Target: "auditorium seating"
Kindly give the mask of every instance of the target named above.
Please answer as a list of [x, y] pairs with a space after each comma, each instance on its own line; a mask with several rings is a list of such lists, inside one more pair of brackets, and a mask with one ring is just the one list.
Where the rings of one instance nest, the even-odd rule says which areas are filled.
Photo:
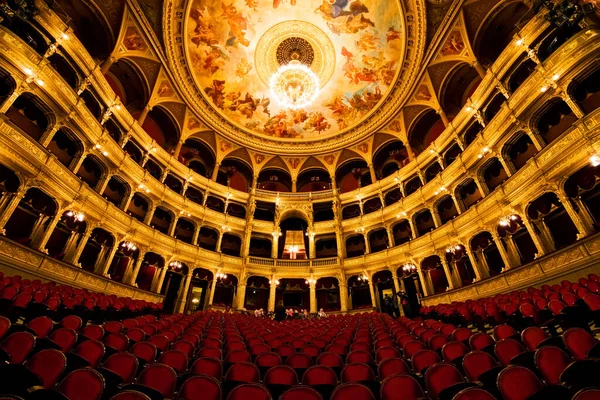
[[[190, 316], [122, 313], [123, 318], [97, 324], [71, 313], [54, 322], [48, 315], [21, 317], [14, 324], [7, 318], [0, 318], [0, 345], [7, 364], [0, 365], [0, 393], [30, 399], [115, 399], [119, 400], [204, 399], [281, 399], [285, 400], [306, 399], [332, 400], [353, 399], [460, 399], [598, 399], [600, 360], [594, 357], [600, 346], [594, 334], [599, 329], [584, 302], [574, 302], [577, 326], [525, 323], [517, 311], [508, 315], [503, 304], [506, 297], [500, 296], [495, 303], [464, 302], [466, 307], [484, 307], [485, 319], [466, 318], [458, 311], [463, 305], [455, 305], [456, 313], [449, 313], [444, 306], [426, 310], [425, 319], [393, 318], [386, 314], [370, 313], [331, 316], [327, 318], [278, 322], [264, 318], [215, 312], [198, 312]], [[509, 303], [513, 296], [527, 300], [519, 294], [509, 294]], [[564, 283], [558, 290], [566, 294]]]

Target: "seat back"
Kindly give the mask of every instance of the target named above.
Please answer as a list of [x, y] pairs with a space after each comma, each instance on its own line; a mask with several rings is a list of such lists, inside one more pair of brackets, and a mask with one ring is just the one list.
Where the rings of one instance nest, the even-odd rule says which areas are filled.
[[77, 340], [77, 334], [74, 330], [66, 328], [60, 328], [51, 333], [49, 339], [57, 344], [63, 352], [68, 352], [72, 349], [75, 344]]
[[157, 354], [157, 350], [156, 346], [152, 343], [148, 342], [140, 342], [133, 345], [130, 350], [132, 354], [148, 363], [152, 363], [156, 358]]
[[120, 392], [114, 396], [109, 399], [111, 400], [152, 400], [148, 396], [140, 392], [132, 390], [126, 390]]
[[30, 332], [16, 332], [6, 337], [0, 344], [0, 347], [8, 353], [11, 358], [10, 362], [13, 364], [22, 364], [33, 349], [35, 345], [35, 338]]
[[510, 366], [502, 370], [498, 376], [497, 383], [499, 390], [505, 400], [525, 400], [543, 387], [543, 384], [531, 370], [521, 366]]
[[464, 327], [460, 327], [453, 331], [452, 335], [452, 339], [455, 341], [461, 342], [466, 341], [473, 335], [472, 331], [468, 328]]
[[563, 341], [567, 349], [576, 360], [582, 360], [586, 359], [588, 351], [598, 342], [589, 332], [581, 328], [571, 328], [563, 333]]
[[87, 340], [82, 342], [74, 349], [74, 353], [80, 356], [88, 362], [91, 368], [96, 368], [99, 363], [102, 359], [105, 353], [105, 347], [100, 341], [92, 340]]
[[296, 353], [289, 356], [286, 360], [285, 364], [290, 367], [296, 369], [304, 369], [308, 368], [313, 365], [312, 359], [309, 355], [302, 353]]
[[497, 361], [489, 354], [485, 352], [479, 351], [471, 351], [470, 353], [466, 354], [462, 361], [463, 369], [468, 380], [472, 382], [478, 380], [480, 375], [485, 372], [489, 370], [498, 366]]
[[469, 340], [469, 345], [472, 350], [481, 350], [491, 345], [496, 344], [492, 337], [485, 333], [478, 332], [472, 335]]
[[268, 386], [271, 385], [283, 385], [292, 386], [298, 384], [298, 377], [295, 371], [291, 367], [280, 365], [274, 366], [269, 369], [264, 376], [263, 383]]
[[309, 386], [322, 385], [330, 385], [334, 386], [337, 385], [337, 377], [334, 371], [330, 368], [326, 366], [322, 365], [319, 365], [310, 367], [306, 370], [302, 378], [302, 383]]
[[431, 366], [440, 362], [441, 361], [437, 353], [432, 350], [424, 349], [414, 354], [411, 360], [413, 370], [416, 372], [421, 373], [427, 368]]
[[86, 368], [73, 371], [63, 379], [57, 388], [57, 391], [63, 394], [70, 400], [97, 400], [101, 398], [104, 388], [104, 379], [100, 373], [92, 369]]
[[351, 364], [347, 364], [342, 371], [341, 376], [341, 383], [355, 382], [375, 381], [375, 376], [372, 369], [367, 364], [363, 363], [355, 363]]
[[258, 355], [255, 360], [255, 364], [260, 367], [270, 367], [274, 366], [281, 365], [282, 363], [281, 357], [277, 354], [273, 352], [265, 352]]
[[411, 376], [407, 374], [395, 374], [387, 377], [383, 380], [380, 391], [380, 396], [381, 400], [395, 400], [399, 398], [399, 394], [401, 394], [402, 399], [409, 400], [416, 400], [424, 398], [425, 396], [419, 383]]
[[144, 341], [144, 340], [146, 336], [145, 332], [141, 329], [136, 327], [128, 329], [125, 333], [125, 334], [130, 341], [135, 342], [139, 342]]
[[513, 339], [502, 339], [495, 344], [494, 351], [497, 359], [498, 359], [502, 366], [507, 366], [513, 358], [525, 352], [525, 348], [520, 343]]
[[151, 343], [155, 344], [157, 348], [161, 351], [166, 351], [168, 347], [170, 342], [167, 336], [161, 334], [157, 334], [152, 336], [147, 340]]
[[67, 328], [72, 329], [77, 332], [82, 328], [83, 322], [81, 318], [79, 316], [75, 315], [67, 315], [61, 320], [60, 325], [63, 327]]
[[474, 387], [464, 389], [458, 393], [453, 397], [453, 400], [496, 400], [496, 398], [490, 393], [483, 389]]
[[294, 387], [289, 389], [280, 396], [279, 400], [322, 400], [321, 394], [315, 390], [309, 387], [299, 386], [301, 387]]
[[551, 346], [546, 346], [536, 351], [534, 358], [536, 366], [544, 378], [547, 384], [556, 385], [561, 383], [560, 378], [561, 373], [565, 370], [572, 360], [564, 351], [557, 347]]
[[506, 324], [502, 324], [500, 325], [496, 325], [493, 329], [493, 334], [496, 341], [502, 340], [518, 334], [518, 332], [511, 326]]
[[221, 400], [221, 387], [219, 382], [214, 377], [208, 376], [193, 376], [185, 380], [178, 393], [177, 398], [179, 400], [192, 400], [200, 398], [208, 400]]
[[384, 360], [390, 358], [401, 358], [401, 356], [397, 348], [395, 347], [385, 347], [378, 349], [376, 353], [376, 359], [377, 363], [379, 363]]
[[331, 395], [331, 400], [344, 400], [348, 399], [357, 400], [375, 400], [375, 397], [371, 391], [366, 387], [360, 384], [354, 383], [346, 383], [340, 385], [336, 387]]
[[225, 381], [232, 381], [252, 383], [259, 382], [260, 380], [260, 374], [256, 366], [248, 362], [244, 363], [237, 363], [232, 365], [228, 370], [225, 377]]
[[223, 371], [223, 367], [221, 361], [217, 359], [208, 357], [202, 357], [195, 360], [191, 368], [191, 373], [211, 376], [220, 381], [222, 377]]
[[227, 400], [246, 400], [250, 399], [255, 400], [272, 400], [271, 395], [267, 389], [263, 386], [257, 383], [247, 384], [240, 385], [236, 387], [231, 391], [227, 397]]
[[147, 386], [158, 391], [166, 398], [172, 398], [174, 391], [177, 378], [177, 375], [174, 369], [164, 364], [155, 363], [150, 365], [143, 369], [138, 378], [137, 383]]
[[344, 364], [342, 359], [340, 355], [335, 353], [323, 352], [317, 359], [316, 364], [325, 366], [333, 368], [341, 368]]
[[163, 352], [159, 358], [158, 362], [167, 365], [171, 367], [179, 374], [183, 373], [187, 368], [188, 361], [188, 357], [182, 352], [178, 350], [169, 350], [164, 352]]
[[425, 374], [425, 380], [427, 389], [431, 397], [437, 398], [441, 391], [448, 387], [458, 383], [464, 382], [464, 380], [457, 368], [450, 364], [444, 363], [439, 363], [430, 367]]
[[54, 322], [48, 317], [44, 316], [40, 316], [33, 319], [27, 324], [27, 328], [28, 328], [35, 332], [37, 338], [45, 338], [49, 335], [53, 328]]
[[381, 381], [388, 377], [392, 375], [401, 374], [406, 374], [410, 375], [411, 373], [406, 363], [403, 359], [395, 358], [391, 358], [383, 361], [378, 365], [378, 376]]
[[537, 348], [539, 344], [550, 336], [544, 330], [536, 326], [532, 326], [525, 329], [521, 333], [521, 339], [525, 346], [528, 351], [533, 351]]
[[123, 383], [131, 383], [137, 372], [139, 365], [137, 357], [130, 353], [126, 352], [120, 352], [112, 355], [104, 362], [103, 367], [115, 373], [121, 377]]
[[3, 338], [10, 328], [11, 327], [11, 323], [9, 319], [3, 316], [0, 316], [0, 340]]
[[66, 366], [66, 357], [62, 352], [54, 349], [45, 349], [35, 354], [26, 361], [25, 366], [41, 379], [43, 387], [47, 389], [52, 388], [65, 370]]
[[220, 349], [210, 347], [206, 347], [200, 349], [197, 354], [198, 357], [209, 357], [216, 358], [220, 360], [222, 359], [222, 353]]
[[122, 331], [123, 330], [123, 326], [120, 322], [116, 321], [107, 321], [103, 326], [104, 330], [109, 333], [117, 333]]
[[374, 362], [373, 358], [370, 352], [364, 351], [353, 351], [348, 354], [346, 358], [346, 362], [347, 364], [356, 363], [365, 363], [370, 364]]
[[80, 334], [90, 339], [97, 340], [101, 340], [104, 336], [105, 331], [104, 330], [101, 326], [91, 324], [93, 325], [88, 325], [82, 328]]

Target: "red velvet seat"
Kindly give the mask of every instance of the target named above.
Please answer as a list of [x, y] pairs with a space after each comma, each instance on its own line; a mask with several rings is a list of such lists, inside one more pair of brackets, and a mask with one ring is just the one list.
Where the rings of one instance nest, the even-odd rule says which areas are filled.
[[403, 400], [416, 400], [426, 398], [421, 387], [417, 381], [411, 376], [407, 374], [395, 374], [386, 377], [381, 384], [380, 395], [381, 400], [396, 400], [401, 396]]
[[134, 355], [140, 359], [147, 363], [152, 363], [155, 361], [157, 354], [157, 350], [156, 346], [152, 343], [148, 342], [140, 342], [134, 344], [129, 351]]
[[271, 400], [272, 398], [268, 390], [263, 386], [259, 384], [255, 383], [253, 384], [244, 384], [236, 387], [228, 394], [227, 399], [228, 400]]
[[468, 347], [464, 344], [460, 342], [450, 342], [445, 344], [442, 348], [442, 354], [445, 361], [449, 362], [453, 362], [465, 356], [469, 351]]
[[526, 352], [525, 348], [520, 343], [513, 339], [502, 339], [495, 344], [494, 351], [496, 357], [502, 366], [506, 366], [510, 364], [511, 360], [515, 357]]
[[485, 352], [479, 351], [472, 351], [464, 356], [462, 361], [463, 369], [468, 380], [472, 382], [478, 381], [481, 375], [486, 372], [498, 367], [499, 365], [497, 361], [489, 354]]
[[125, 334], [121, 333], [109, 333], [104, 339], [103, 341], [106, 346], [116, 352], [126, 351], [129, 346], [129, 339]]
[[472, 331], [468, 328], [462, 327], [460, 327], [453, 331], [452, 335], [452, 339], [455, 341], [462, 342], [466, 342], [473, 335]]
[[375, 397], [371, 391], [365, 386], [355, 383], [346, 383], [340, 385], [336, 387], [331, 395], [331, 400], [344, 400], [348, 399], [357, 400], [375, 400]]
[[290, 387], [298, 384], [298, 377], [296, 371], [290, 367], [281, 365], [271, 367], [265, 374], [263, 381], [275, 399], [280, 397], [278, 396]]
[[15, 364], [22, 364], [33, 349], [35, 345], [35, 338], [30, 332], [15, 332], [5, 338], [0, 344], [0, 348], [2, 349], [10, 355], [10, 363]]
[[464, 389], [454, 396], [452, 400], [496, 400], [496, 398], [490, 393], [485, 390], [480, 388], [473, 387]]
[[80, 330], [83, 325], [83, 321], [82, 320], [79, 316], [75, 315], [67, 315], [61, 320], [60, 325], [63, 327], [67, 328], [72, 329], [77, 332]]
[[3, 316], [0, 316], [0, 340], [4, 337], [10, 328], [11, 327], [11, 323], [9, 319]]
[[422, 350], [427, 349], [427, 347], [424, 343], [420, 341], [415, 340], [413, 341], [407, 342], [404, 346], [403, 351], [404, 349], [404, 357], [408, 359], [412, 358], [413, 355]]
[[37, 338], [45, 338], [49, 335], [52, 330], [54, 326], [54, 322], [48, 317], [44, 316], [39, 316], [28, 322], [26, 326], [34, 332]]
[[65, 370], [67, 361], [65, 355], [60, 351], [53, 349], [45, 349], [33, 355], [23, 364], [31, 371], [41, 379], [43, 387], [47, 389], [54, 387], [54, 386], [64, 371]]
[[141, 329], [136, 327], [132, 327], [134, 328], [129, 328], [125, 333], [126, 337], [132, 342], [135, 343], [144, 341], [146, 337], [146, 333]]
[[191, 367], [190, 371], [195, 374], [199, 374], [211, 376], [220, 381], [223, 373], [223, 367], [221, 361], [217, 359], [208, 357], [202, 357], [195, 360]]
[[424, 349], [414, 354], [411, 360], [412, 365], [412, 369], [417, 373], [423, 373], [423, 371], [431, 366], [440, 362], [440, 358], [438, 354], [432, 350]]
[[572, 399], [573, 400], [599, 400], [600, 398], [600, 389], [597, 389], [591, 388], [589, 389], [584, 389], [578, 392]]
[[537, 348], [542, 342], [550, 337], [544, 330], [536, 326], [532, 326], [525, 329], [521, 332], [521, 339], [528, 351], [533, 351], [537, 349]]
[[589, 332], [581, 328], [571, 328], [563, 333], [563, 342], [566, 348], [576, 360], [582, 360], [586, 359], [588, 351], [598, 343], [598, 340], [593, 337]]
[[139, 365], [137, 357], [130, 353], [124, 352], [114, 354], [107, 358], [103, 365], [104, 368], [118, 375], [121, 379], [122, 383], [127, 384], [132, 382], [137, 372]]
[[198, 357], [207, 357], [216, 358], [220, 360], [222, 359], [222, 353], [220, 349], [210, 347], [206, 347], [200, 349], [197, 354]]
[[148, 338], [148, 342], [155, 344], [158, 350], [161, 351], [165, 351], [167, 350], [170, 343], [170, 341], [167, 336], [160, 334], [156, 334]]
[[282, 400], [322, 400], [322, 395], [315, 390], [309, 387], [299, 386], [301, 387], [293, 387], [283, 393], [279, 399]]
[[187, 370], [188, 361], [188, 357], [182, 352], [178, 350], [169, 350], [162, 353], [159, 358], [157, 362], [167, 365], [171, 367], [179, 374], [181, 374]]
[[95, 370], [87, 368], [73, 371], [63, 379], [57, 388], [57, 391], [63, 394], [70, 400], [96, 400], [100, 399], [104, 390], [104, 380], [101, 374]]
[[401, 358], [401, 357], [400, 353], [396, 347], [385, 347], [377, 350], [376, 355], [376, 359], [377, 363], [379, 363], [384, 360], [388, 358]]
[[110, 398], [110, 400], [151, 400], [151, 398], [144, 394], [140, 392], [133, 390], [125, 390], [127, 391], [122, 391], [119, 393]]
[[221, 387], [219, 382], [214, 378], [210, 376], [192, 376], [185, 380], [177, 395], [177, 400], [194, 400], [200, 398], [204, 400], [221, 400]]
[[[156, 364], [151, 364], [145, 367], [140, 374], [136, 382], [137, 385], [141, 385], [159, 392], [164, 398], [172, 398], [174, 393], [177, 375], [174, 369], [166, 365], [155, 363]], [[128, 389], [128, 386], [124, 387]]]
[[409, 375], [411, 373], [406, 363], [403, 359], [397, 358], [392, 358], [382, 361], [378, 366], [378, 376], [381, 381], [388, 377], [393, 375], [400, 374], [405, 374]]
[[116, 321], [107, 321], [103, 326], [104, 330], [109, 333], [118, 333], [122, 331], [123, 330], [123, 326], [120, 322]]
[[352, 364], [347, 364], [343, 369], [341, 373], [341, 382], [344, 383], [375, 382], [375, 376], [371, 367], [364, 363], [354, 363]]
[[546, 346], [536, 351], [534, 359], [535, 361], [536, 367], [543, 377], [547, 384], [555, 385], [561, 383], [560, 376], [572, 361], [572, 360], [562, 349], [552, 346]]
[[480, 333], [480, 332], [472, 335], [469, 340], [469, 345], [472, 350], [482, 350], [490, 346], [496, 345], [492, 337], [485, 333]]
[[260, 375], [259, 371], [255, 365], [250, 363], [236, 363], [231, 366], [227, 371], [225, 378], [225, 381], [230, 381], [251, 383], [260, 381]]
[[514, 336], [518, 335], [518, 333], [512, 326], [505, 324], [500, 324], [502, 325], [498, 325], [493, 328], [493, 334], [496, 341], [501, 341], [499, 340], [510, 338]]
[[82, 328], [80, 332], [81, 336], [83, 336], [90, 339], [97, 340], [101, 340], [104, 336], [105, 332], [103, 328], [101, 326], [91, 324], [93, 325], [88, 325]]
[[428, 392], [431, 398], [437, 399], [442, 391], [450, 387], [465, 382], [459, 371], [453, 365], [445, 363], [439, 363], [430, 367], [425, 374], [425, 381]]
[[105, 348], [102, 342], [94, 340], [87, 340], [82, 342], [73, 350], [73, 354], [75, 354], [85, 360], [91, 368], [96, 368], [102, 359], [105, 353]]
[[543, 388], [543, 384], [531, 370], [521, 366], [511, 366], [502, 370], [498, 376], [498, 388], [500, 392], [505, 400], [525, 400], [539, 390]]

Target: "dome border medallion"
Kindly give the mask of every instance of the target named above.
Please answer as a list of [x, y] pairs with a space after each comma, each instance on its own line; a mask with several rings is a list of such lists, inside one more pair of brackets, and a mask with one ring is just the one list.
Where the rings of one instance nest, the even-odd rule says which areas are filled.
[[371, 112], [356, 125], [324, 138], [292, 139], [273, 138], [259, 134], [235, 124], [218, 112], [197, 84], [195, 76], [188, 62], [186, 47], [187, 16], [194, 0], [165, 1], [163, 8], [163, 38], [165, 45], [167, 63], [169, 64], [174, 83], [181, 96], [185, 98], [191, 112], [203, 121], [206, 126], [225, 138], [249, 149], [271, 154], [286, 155], [316, 155], [330, 153], [356, 144], [373, 134], [381, 130], [394, 119], [417, 83], [426, 46], [426, 27], [425, 0], [395, 0], [404, 19], [405, 59], [398, 69], [396, 78], [387, 95], [380, 103], [377, 110]]

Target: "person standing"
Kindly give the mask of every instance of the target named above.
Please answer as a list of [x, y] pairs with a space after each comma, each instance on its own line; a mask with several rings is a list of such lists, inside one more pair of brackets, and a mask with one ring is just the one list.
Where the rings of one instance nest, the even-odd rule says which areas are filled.
[[276, 306], [274, 312], [275, 316], [275, 320], [279, 322], [285, 320], [286, 314], [286, 310], [283, 304], [283, 300], [280, 300]]
[[396, 318], [400, 316], [399, 305], [398, 297], [397, 296], [393, 296], [392, 299], [393, 317]]

